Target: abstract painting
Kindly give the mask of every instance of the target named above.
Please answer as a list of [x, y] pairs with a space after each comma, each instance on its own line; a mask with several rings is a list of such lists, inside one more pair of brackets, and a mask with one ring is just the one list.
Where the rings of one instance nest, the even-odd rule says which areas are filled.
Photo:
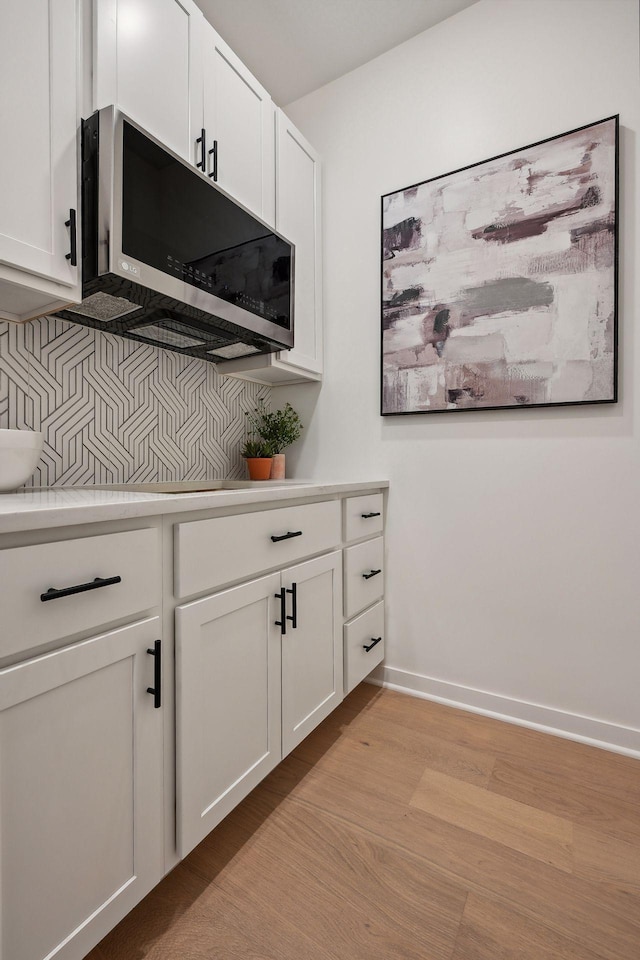
[[616, 116], [382, 196], [382, 415], [610, 402], [617, 400], [617, 257], [618, 120]]

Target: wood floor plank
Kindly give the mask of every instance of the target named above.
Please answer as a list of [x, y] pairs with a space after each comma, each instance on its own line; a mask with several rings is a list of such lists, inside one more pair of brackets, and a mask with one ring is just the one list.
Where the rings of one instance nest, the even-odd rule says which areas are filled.
[[510, 847], [529, 856], [568, 871], [572, 868], [572, 846], [573, 826], [570, 821], [488, 791], [473, 784], [464, 783], [428, 768], [423, 775], [410, 801], [410, 805], [446, 822]]
[[[221, 857], [226, 867], [215, 875], [219, 883], [222, 876], [250, 892], [265, 910], [272, 906], [274, 889], [278, 891], [278, 900], [286, 903], [287, 916], [318, 943], [331, 947], [341, 956], [387, 960], [388, 956], [416, 960], [450, 960], [467, 893], [466, 889], [433, 873], [422, 860], [346, 823], [307, 806], [283, 799], [274, 817], [270, 813], [270, 805], [261, 791], [255, 791], [235, 817], [233, 813], [217, 830], [218, 836], [204, 841], [189, 857], [190, 867], [207, 879]], [[253, 838], [248, 852], [244, 852], [245, 837]]]
[[498, 758], [495, 762], [487, 787], [491, 791], [567, 819], [629, 842], [640, 841], [640, 804], [634, 804], [604, 795], [588, 786], [570, 781], [559, 771], [551, 771], [527, 761]]
[[[637, 866], [640, 843], [634, 831], [635, 803], [640, 803], [639, 764], [598, 750], [363, 684], [298, 748], [89, 955], [90, 960], [452, 960], [640, 960], [640, 901]], [[572, 874], [563, 858], [566, 845], [563, 822], [573, 822]], [[418, 795], [430, 812], [410, 803]]]
[[601, 955], [595, 953], [583, 944], [578, 944], [571, 939], [549, 928], [541, 921], [534, 921], [513, 909], [484, 897], [470, 893], [465, 909], [452, 960], [601, 960]]
[[[579, 825], [575, 830], [574, 854], [576, 875], [615, 887], [640, 897], [640, 844], [627, 842]], [[640, 899], [636, 905], [640, 916]]]
[[347, 769], [336, 766], [332, 772], [318, 772], [292, 755], [266, 779], [262, 788], [313, 806], [352, 822], [425, 859], [432, 869], [477, 893], [500, 899], [534, 919], [544, 917], [551, 928], [598, 952], [607, 960], [637, 960], [640, 955], [640, 916], [629, 908], [628, 900], [618, 892], [587, 882], [484, 837], [459, 828], [379, 792], [372, 796], [368, 785], [350, 777]]
[[375, 752], [389, 750], [403, 756], [408, 762], [416, 761], [424, 767], [442, 772], [461, 780], [481, 786], [488, 785], [495, 762], [495, 756], [485, 752], [459, 746], [443, 740], [422, 729], [409, 729], [392, 721], [380, 718], [371, 710], [356, 716], [348, 722], [341, 724], [338, 737], [335, 730], [322, 725], [299, 746], [297, 756], [313, 764], [343, 738], [358, 740], [364, 745], [372, 747]]
[[407, 702], [415, 699], [394, 691], [383, 690], [372, 708], [378, 716], [409, 727], [428, 730], [431, 734], [458, 745], [513, 759], [527, 761], [563, 776], [570, 782], [583, 785], [604, 794], [631, 803], [640, 803], [640, 760], [620, 755], [591, 746], [480, 715], [453, 708], [432, 701], [420, 700], [422, 706], [415, 712]]

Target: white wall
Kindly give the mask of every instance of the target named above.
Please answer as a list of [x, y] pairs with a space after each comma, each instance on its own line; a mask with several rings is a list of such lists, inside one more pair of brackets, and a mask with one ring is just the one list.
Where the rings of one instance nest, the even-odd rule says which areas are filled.
[[[638, 0], [482, 0], [477, 4], [287, 108], [287, 112], [324, 157], [326, 377], [322, 391], [310, 386], [273, 391], [276, 404], [288, 399], [311, 420], [293, 457], [297, 474], [336, 478], [388, 477], [391, 483], [388, 520], [388, 637], [386, 678], [424, 692], [640, 750], [640, 461], [638, 392], [633, 382], [638, 370], [638, 182], [639, 78]], [[391, 418], [379, 418], [379, 215], [380, 195], [619, 112], [621, 118], [620, 303], [621, 401], [617, 405]]]

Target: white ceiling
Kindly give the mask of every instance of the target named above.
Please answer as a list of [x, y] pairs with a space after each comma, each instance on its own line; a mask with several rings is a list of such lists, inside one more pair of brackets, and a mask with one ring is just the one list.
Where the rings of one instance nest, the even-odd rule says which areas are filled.
[[320, 87], [474, 3], [477, 0], [196, 0], [205, 16], [268, 91], [278, 105], [283, 106]]

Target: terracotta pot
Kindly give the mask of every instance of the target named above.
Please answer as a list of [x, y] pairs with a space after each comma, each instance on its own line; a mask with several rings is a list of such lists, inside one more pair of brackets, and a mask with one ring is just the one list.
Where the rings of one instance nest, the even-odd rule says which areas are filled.
[[272, 462], [272, 458], [246, 458], [246, 462], [250, 480], [268, 480], [270, 476]]
[[285, 480], [285, 453], [273, 454], [270, 478], [272, 480]]

